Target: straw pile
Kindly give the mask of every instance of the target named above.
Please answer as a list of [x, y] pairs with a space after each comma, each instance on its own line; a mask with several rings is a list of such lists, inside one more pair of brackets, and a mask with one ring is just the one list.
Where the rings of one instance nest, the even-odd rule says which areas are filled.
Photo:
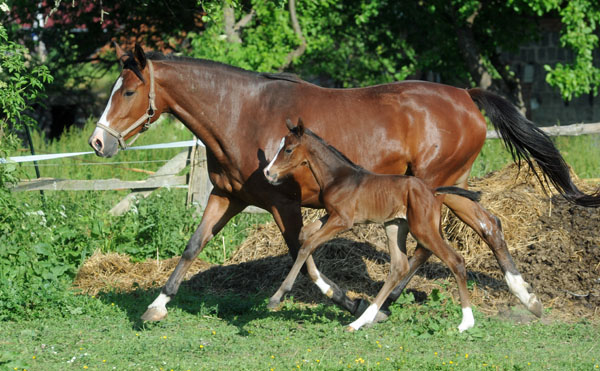
[[[534, 291], [545, 306], [554, 308], [553, 314], [563, 318], [593, 318], [600, 307], [600, 213], [596, 210], [573, 206], [557, 195], [549, 198], [543, 191], [534, 175], [526, 169], [519, 171], [512, 165], [481, 179], [473, 179], [470, 185], [472, 189], [482, 191], [482, 205], [501, 220], [509, 249], [525, 280], [532, 284]], [[292, 264], [282, 237], [274, 223], [258, 226], [227, 263], [221, 266], [213, 266], [198, 261], [188, 274], [199, 273], [186, 283], [193, 289], [271, 295], [282, 281]], [[389, 270], [386, 238], [382, 226], [366, 225], [341, 234], [318, 249], [314, 257], [321, 272], [347, 290], [350, 297], [374, 298]], [[490, 250], [472, 230], [446, 210], [444, 214], [444, 232], [447, 239], [465, 258], [470, 280], [474, 282], [470, 290], [472, 301], [480, 310], [493, 314], [519, 302], [509, 293], [497, 263]], [[140, 288], [163, 285], [177, 262], [172, 260], [164, 261], [157, 265], [156, 261], [134, 264], [129, 263], [125, 256], [95, 255], [85, 263], [76, 280], [76, 286], [90, 292], [105, 288], [128, 289], [135, 281]], [[456, 302], [458, 297], [455, 282], [448, 269], [433, 256], [421, 269], [408, 286], [418, 299], [422, 298], [434, 288], [444, 286], [452, 292]], [[300, 276], [291, 294], [297, 301], [314, 302], [328, 301], [307, 278]], [[304, 210], [305, 224], [323, 215], [323, 211]], [[575, 179], [580, 189], [592, 192], [593, 188]], [[408, 250], [410, 255], [416, 243], [409, 238]]]

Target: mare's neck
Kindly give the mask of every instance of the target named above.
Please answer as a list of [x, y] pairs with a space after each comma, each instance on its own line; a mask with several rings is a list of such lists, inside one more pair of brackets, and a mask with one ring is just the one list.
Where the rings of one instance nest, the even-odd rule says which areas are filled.
[[225, 153], [225, 143], [229, 143], [238, 136], [234, 135], [242, 119], [240, 113], [243, 107], [242, 103], [250, 101], [260, 87], [256, 74], [208, 61], [179, 61], [166, 60], [155, 62], [158, 88], [162, 90], [165, 106], [164, 112], [169, 112], [174, 115], [185, 125], [218, 157], [228, 157]]

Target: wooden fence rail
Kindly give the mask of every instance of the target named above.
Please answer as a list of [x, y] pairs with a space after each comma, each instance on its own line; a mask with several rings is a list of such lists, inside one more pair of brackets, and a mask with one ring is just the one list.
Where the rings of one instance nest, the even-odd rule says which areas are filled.
[[[181, 152], [168, 162], [155, 173], [144, 180], [136, 181], [126, 181], [118, 179], [84, 180], [77, 180], [42, 178], [22, 181], [12, 191], [59, 190], [89, 190], [93, 191], [104, 190], [118, 190], [129, 189], [133, 191], [118, 203], [110, 212], [114, 215], [119, 215], [127, 211], [135, 200], [140, 197], [146, 197], [155, 189], [162, 187], [176, 187], [187, 186], [188, 190], [187, 204], [201, 208], [205, 206], [208, 196], [212, 188], [207, 174], [205, 149], [201, 146], [196, 145], [196, 147]], [[591, 123], [589, 124], [577, 124], [562, 126], [541, 127], [542, 130], [551, 136], [573, 136], [600, 133], [600, 123]], [[488, 130], [486, 139], [499, 138], [496, 130]], [[190, 162], [190, 171], [188, 175], [178, 175], [186, 166]], [[245, 212], [265, 212], [264, 210], [254, 207], [248, 207]]]

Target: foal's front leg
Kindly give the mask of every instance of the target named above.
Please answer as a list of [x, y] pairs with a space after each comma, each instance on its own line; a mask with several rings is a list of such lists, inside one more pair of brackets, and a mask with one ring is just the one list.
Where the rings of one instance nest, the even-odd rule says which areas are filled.
[[348, 223], [338, 216], [330, 216], [323, 227], [308, 237], [300, 249], [293, 265], [290, 271], [280, 287], [271, 298], [268, 305], [268, 308], [272, 309], [278, 306], [283, 296], [292, 289], [294, 283], [301, 268], [306, 261], [312, 254], [316, 248], [333, 237], [337, 233], [352, 227], [352, 222]]

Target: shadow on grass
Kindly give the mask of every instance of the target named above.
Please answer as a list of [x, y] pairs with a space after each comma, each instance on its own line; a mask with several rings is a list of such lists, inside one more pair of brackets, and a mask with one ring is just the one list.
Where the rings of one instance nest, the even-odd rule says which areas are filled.
[[[217, 317], [237, 327], [242, 335], [247, 322], [269, 317], [297, 322], [336, 321], [343, 325], [353, 321], [353, 315], [336, 307], [310, 280], [302, 275], [298, 277], [293, 289], [277, 311], [269, 311], [266, 306], [268, 299], [277, 289], [291, 268], [292, 260], [288, 255], [266, 257], [234, 265], [214, 266], [193, 276], [190, 280], [183, 282], [178, 293], [168, 305], [169, 312], [179, 310], [199, 317], [208, 316]], [[339, 239], [335, 239], [333, 245], [328, 246], [315, 254], [315, 259], [321, 272], [335, 282], [343, 289], [365, 294], [373, 298], [382, 286], [382, 281], [372, 279], [367, 272], [364, 256], [381, 264], [389, 261], [388, 255], [376, 250], [369, 244]], [[139, 318], [160, 292], [160, 288], [150, 289], [138, 289], [128, 292], [112, 292], [102, 293], [97, 296], [106, 303], [114, 303], [127, 312], [127, 316], [136, 330], [145, 328], [144, 322]], [[433, 262], [425, 264], [416, 275], [429, 279], [449, 279], [455, 281], [448, 269], [442, 264]], [[469, 274], [469, 279], [476, 281], [479, 286], [491, 290], [505, 289], [503, 283], [484, 273], [478, 272]], [[418, 303], [426, 300], [427, 296], [424, 292], [410, 289]], [[352, 255], [348, 253], [348, 243], [355, 250]]]

